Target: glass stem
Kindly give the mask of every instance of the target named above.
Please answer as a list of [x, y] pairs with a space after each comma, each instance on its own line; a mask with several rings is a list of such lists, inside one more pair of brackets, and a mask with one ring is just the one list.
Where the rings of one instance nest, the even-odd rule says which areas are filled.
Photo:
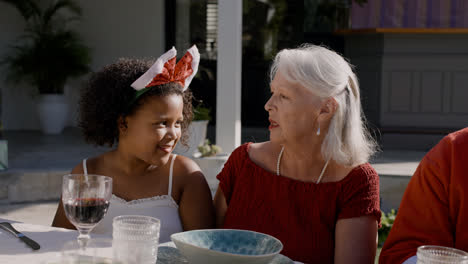
[[86, 249], [88, 242], [90, 238], [89, 232], [90, 233], [92, 229], [93, 228], [81, 228], [77, 231], [79, 231], [79, 235], [77, 239], [81, 249], [82, 250], [84, 251]]

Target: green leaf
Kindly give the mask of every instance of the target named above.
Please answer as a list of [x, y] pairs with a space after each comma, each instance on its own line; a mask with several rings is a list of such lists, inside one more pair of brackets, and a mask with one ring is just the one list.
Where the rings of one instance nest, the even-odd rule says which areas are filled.
[[198, 147], [199, 152], [201, 153], [201, 157], [205, 157], [214, 156], [217, 154], [222, 152], [222, 151], [221, 147], [218, 146], [213, 144], [208, 140], [210, 139], [205, 139], [204, 144], [199, 146]]
[[391, 209], [391, 211], [387, 213], [382, 212], [381, 220], [381, 224], [382, 226], [378, 231], [378, 243], [381, 247], [387, 238], [390, 231], [392, 227], [397, 214], [395, 209]]
[[211, 109], [200, 105], [194, 109], [194, 116], [193, 120], [196, 121], [202, 120], [206, 120], [210, 121], [211, 119], [210, 112], [211, 114]]

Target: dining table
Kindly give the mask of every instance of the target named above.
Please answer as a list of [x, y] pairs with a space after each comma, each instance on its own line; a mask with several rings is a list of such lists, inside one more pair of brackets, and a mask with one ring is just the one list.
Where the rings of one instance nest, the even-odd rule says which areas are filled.
[[58, 258], [61, 252], [63, 246], [66, 242], [76, 240], [78, 233], [76, 230], [72, 230], [41, 225], [19, 222], [0, 218], [0, 222], [9, 222], [14, 228], [39, 244], [41, 249], [37, 250], [34, 250], [29, 247], [22, 241], [8, 232], [0, 228], [0, 264], [6, 264], [39, 263], [44, 264], [51, 260]]
[[[22, 241], [8, 232], [0, 228], [0, 264], [21, 264], [25, 263], [32, 264], [45, 264], [54, 263], [54, 260], [60, 259], [60, 255], [64, 246], [67, 242], [76, 240], [78, 235], [78, 231], [67, 229], [28, 223], [21, 222], [0, 218], [0, 222], [8, 222], [17, 230], [40, 245], [40, 250], [33, 250]], [[183, 257], [177, 250], [173, 242], [167, 242], [159, 245], [158, 260], [156, 264], [163, 263], [188, 263], [185, 259], [182, 261], [160, 261], [160, 255], [164, 260], [174, 259], [174, 254], [178, 255], [176, 257], [182, 259]], [[111, 238], [104, 235], [90, 234], [92, 238]], [[290, 260], [293, 264], [299, 264], [302, 262], [294, 262]]]

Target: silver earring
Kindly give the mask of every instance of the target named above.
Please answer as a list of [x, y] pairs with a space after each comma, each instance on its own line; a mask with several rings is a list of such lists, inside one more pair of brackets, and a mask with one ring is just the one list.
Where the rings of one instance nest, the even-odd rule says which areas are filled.
[[318, 124], [318, 128], [316, 134], [318, 137], [320, 134], [320, 124]]

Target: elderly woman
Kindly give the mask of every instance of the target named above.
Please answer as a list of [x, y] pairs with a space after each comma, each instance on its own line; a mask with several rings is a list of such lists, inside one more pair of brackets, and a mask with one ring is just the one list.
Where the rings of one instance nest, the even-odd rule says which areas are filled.
[[338, 54], [323, 47], [309, 45], [294, 49], [286, 49], [277, 54], [271, 69], [271, 97], [264, 107], [269, 114], [270, 141], [261, 143], [247, 143], [234, 150], [218, 177], [220, 184], [214, 200], [217, 213], [217, 226], [224, 228], [246, 229], [269, 234], [281, 240], [284, 246], [282, 253], [294, 260], [309, 263], [374, 263], [377, 233], [381, 213], [379, 207], [379, 177], [368, 161], [376, 146], [366, 131], [361, 112], [360, 95], [357, 79], [349, 64]]

